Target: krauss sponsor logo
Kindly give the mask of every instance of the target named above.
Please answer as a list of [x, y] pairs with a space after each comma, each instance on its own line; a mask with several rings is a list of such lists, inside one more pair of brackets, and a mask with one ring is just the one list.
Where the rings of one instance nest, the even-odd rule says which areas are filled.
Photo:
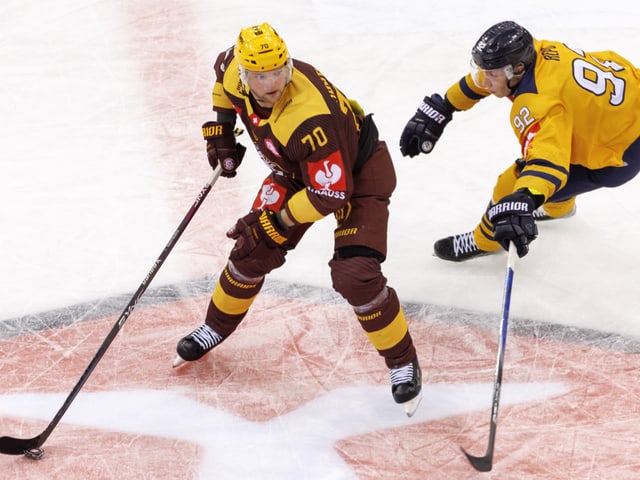
[[309, 191], [315, 194], [331, 198], [346, 199], [346, 193], [343, 191], [337, 191], [325, 189], [318, 189], [311, 187], [306, 187]]
[[330, 188], [341, 180], [343, 176], [342, 168], [336, 163], [332, 163], [327, 160], [322, 162], [322, 168], [318, 168], [314, 174], [313, 179], [316, 184], [321, 185], [326, 189]]
[[342, 158], [339, 150], [332, 153], [322, 160], [308, 163], [307, 169], [312, 189], [319, 190], [346, 191], [347, 187]]
[[262, 186], [260, 193], [260, 199], [262, 203], [262, 206], [272, 206], [276, 204], [280, 201], [281, 195], [276, 185], [272, 183], [270, 183]]

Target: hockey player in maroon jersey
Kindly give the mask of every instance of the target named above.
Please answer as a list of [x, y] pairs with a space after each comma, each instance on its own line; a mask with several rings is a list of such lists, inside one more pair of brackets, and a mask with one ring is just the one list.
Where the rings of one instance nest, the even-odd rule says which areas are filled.
[[396, 183], [395, 171], [386, 144], [379, 139], [371, 115], [364, 115], [357, 103], [349, 100], [326, 78], [311, 65], [290, 57], [284, 41], [268, 23], [242, 29], [235, 45], [219, 55], [214, 66], [216, 77], [212, 97], [216, 120], [202, 125], [209, 161], [214, 168], [221, 164], [223, 176], [234, 177], [246, 150], [235, 141], [234, 130], [237, 116], [242, 121], [260, 156], [271, 171], [260, 187], [250, 212], [239, 220], [226, 234], [236, 241], [213, 292], [204, 323], [178, 342], [175, 366], [199, 359], [231, 335], [246, 315], [263, 284], [266, 274], [284, 264], [287, 252], [295, 247], [312, 224], [330, 214], [335, 215], [334, 254], [329, 263], [334, 289], [347, 300], [370, 341], [384, 359], [390, 371], [392, 395], [410, 417], [421, 399], [421, 372], [417, 355], [398, 296], [381, 271], [387, 252], [388, 205]]
[[514, 241], [520, 257], [528, 253], [529, 243], [537, 237], [536, 221], [572, 216], [575, 211], [575, 196], [600, 188], [619, 186], [635, 177], [640, 169], [640, 70], [613, 51], [586, 52], [556, 41], [534, 39], [526, 29], [511, 20], [494, 25], [481, 35], [472, 50], [472, 71], [449, 88], [444, 97], [437, 94], [425, 98], [401, 135], [400, 148], [403, 155], [412, 157], [421, 153], [430, 153], [455, 112], [467, 110], [489, 95], [512, 100], [510, 123], [521, 146], [522, 158], [512, 164], [498, 177], [489, 206], [475, 230], [441, 239], [434, 244], [434, 254], [445, 260], [462, 261], [506, 248]]

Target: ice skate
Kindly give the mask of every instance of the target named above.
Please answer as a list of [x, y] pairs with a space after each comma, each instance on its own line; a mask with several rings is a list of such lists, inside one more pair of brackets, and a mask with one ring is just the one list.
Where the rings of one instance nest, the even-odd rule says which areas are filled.
[[397, 368], [390, 369], [391, 382], [392, 386], [392, 394], [395, 402], [403, 406], [405, 412], [408, 417], [412, 417], [420, 403], [422, 397], [421, 372], [417, 357], [412, 362]]
[[536, 221], [542, 221], [559, 219], [572, 217], [576, 212], [576, 206], [574, 205], [572, 209], [564, 215], [558, 216], [551, 216], [545, 209], [543, 205], [533, 211], [532, 215]]
[[492, 251], [486, 251], [479, 249], [474, 239], [473, 231], [466, 233], [447, 237], [436, 241], [434, 245], [434, 254], [438, 257], [445, 260], [457, 262], [461, 262], [475, 257], [487, 255], [493, 253]]
[[180, 340], [177, 345], [177, 355], [173, 362], [173, 367], [175, 368], [185, 364], [185, 363], [197, 360], [201, 358], [223, 340], [223, 337], [206, 324], [203, 324], [191, 333]]

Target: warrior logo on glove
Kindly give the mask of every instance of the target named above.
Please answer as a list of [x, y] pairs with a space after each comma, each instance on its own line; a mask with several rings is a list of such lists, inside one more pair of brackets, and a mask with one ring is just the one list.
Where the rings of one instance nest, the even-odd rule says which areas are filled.
[[529, 206], [528, 202], [515, 202], [502, 202], [497, 204], [493, 206], [488, 210], [487, 214], [490, 219], [501, 213], [513, 212], [517, 212], [520, 214], [532, 213], [529, 210]]
[[518, 256], [523, 257], [528, 253], [529, 245], [538, 235], [538, 231], [532, 213], [536, 207], [536, 202], [534, 198], [528, 190], [522, 189], [504, 197], [494, 205], [488, 208], [486, 215], [489, 220], [493, 225], [493, 232], [494, 240], [498, 242], [505, 250], [508, 250], [510, 241], [514, 243], [517, 249]]
[[409, 120], [404, 129], [400, 139], [400, 149], [403, 156], [408, 156], [413, 157], [421, 153], [427, 154], [431, 152], [442, 134], [445, 127], [452, 119], [452, 115], [455, 110], [448, 100], [438, 94], [434, 94], [429, 97], [424, 98], [413, 117]]

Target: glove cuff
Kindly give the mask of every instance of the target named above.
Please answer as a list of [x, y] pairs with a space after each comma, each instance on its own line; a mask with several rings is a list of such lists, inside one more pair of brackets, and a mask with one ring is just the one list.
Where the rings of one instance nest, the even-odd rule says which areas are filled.
[[267, 210], [263, 210], [259, 218], [259, 222], [263, 230], [268, 237], [277, 245], [281, 245], [287, 241], [287, 237], [284, 235], [284, 231], [279, 228], [277, 217], [275, 213]]
[[202, 131], [203, 137], [206, 141], [217, 139], [222, 139], [232, 145], [235, 143], [235, 138], [233, 129], [233, 125], [229, 122], [218, 122], [210, 121], [202, 124]]
[[505, 197], [487, 210], [487, 218], [493, 223], [494, 218], [509, 215], [532, 215], [536, 207], [535, 199], [530, 194], [523, 191], [519, 191]]

